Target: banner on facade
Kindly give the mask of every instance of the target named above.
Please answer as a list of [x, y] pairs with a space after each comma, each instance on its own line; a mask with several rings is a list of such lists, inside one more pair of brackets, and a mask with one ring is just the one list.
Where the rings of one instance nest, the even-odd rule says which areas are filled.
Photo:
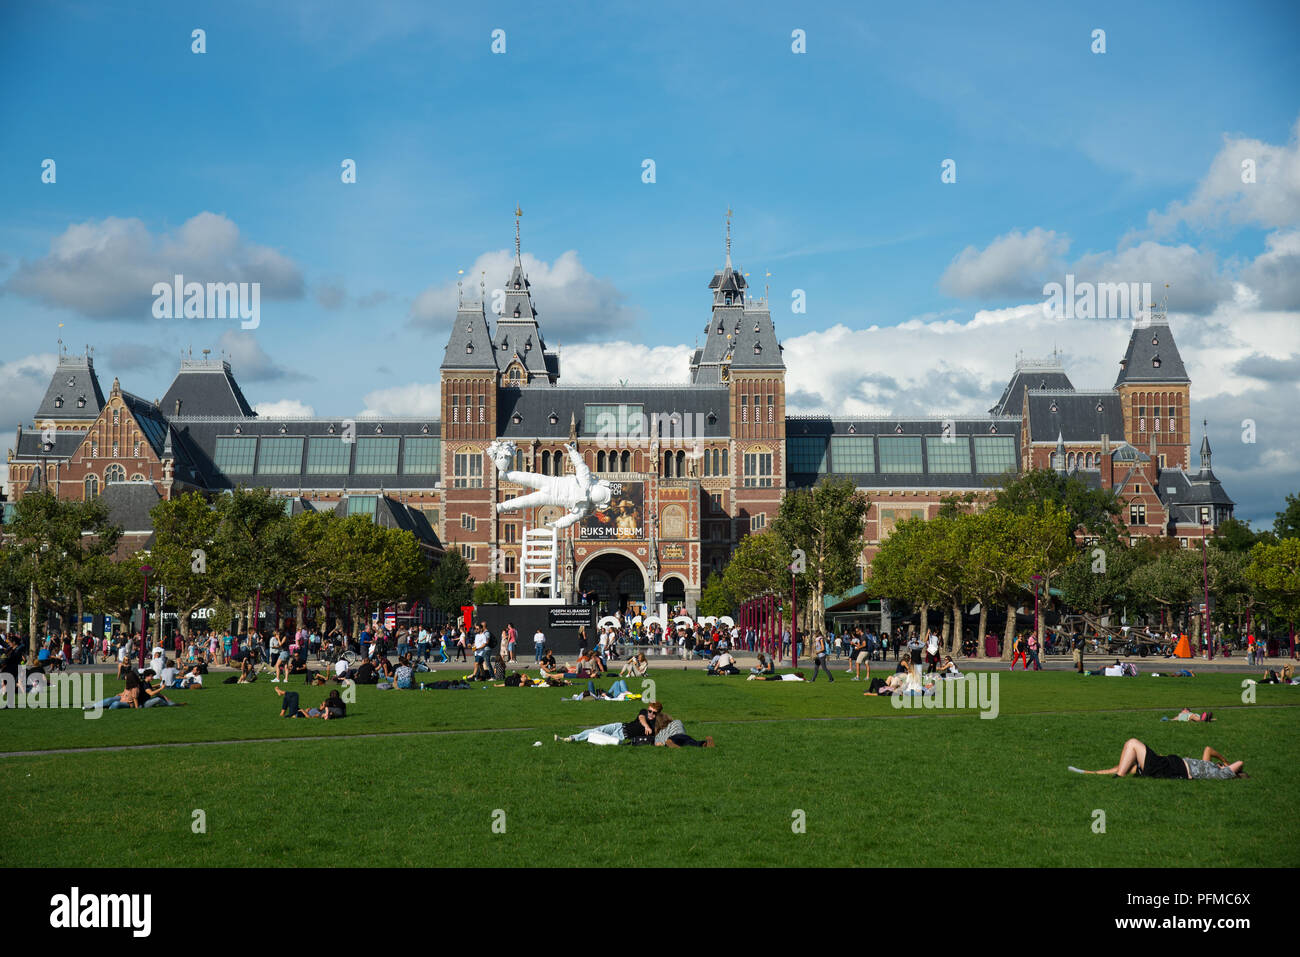
[[583, 518], [579, 526], [579, 541], [608, 541], [638, 539], [645, 539], [643, 516], [643, 485], [638, 482], [610, 482], [611, 494], [610, 504], [603, 509], [595, 511]]

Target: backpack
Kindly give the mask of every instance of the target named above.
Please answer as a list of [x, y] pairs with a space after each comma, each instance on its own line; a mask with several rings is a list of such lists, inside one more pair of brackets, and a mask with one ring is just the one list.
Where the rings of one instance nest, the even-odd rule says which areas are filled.
[[499, 637], [495, 632], [489, 631], [489, 635], [487, 643], [487, 648], [494, 651], [498, 649], [500, 644]]

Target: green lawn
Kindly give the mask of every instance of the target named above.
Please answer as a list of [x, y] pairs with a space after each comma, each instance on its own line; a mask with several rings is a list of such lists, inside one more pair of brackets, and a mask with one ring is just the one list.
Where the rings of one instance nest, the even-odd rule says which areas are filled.
[[[1108, 679], [1060, 673], [1000, 674], [1000, 716], [988, 721], [973, 711], [895, 710], [888, 699], [862, 697], [860, 682], [763, 683], [666, 670], [653, 672], [659, 699], [696, 737], [715, 736], [716, 749], [615, 748], [553, 743], [551, 735], [633, 716], [639, 704], [561, 701], [570, 689], [475, 688], [464, 691], [382, 692], [363, 687], [345, 722], [282, 721], [270, 682], [175, 693], [191, 707], [106, 713], [96, 721], [68, 711], [0, 711], [0, 751], [232, 740], [240, 743], [127, 751], [0, 758], [0, 797], [6, 808], [0, 863], [12, 866], [209, 865], [794, 865], [1293, 866], [1297, 829], [1289, 807], [1300, 781], [1296, 732], [1300, 688], [1261, 685], [1255, 705], [1242, 705], [1240, 676]], [[1247, 764], [1252, 779], [1223, 782], [1118, 780], [1069, 774], [1065, 766], [1109, 767], [1131, 735], [1162, 752], [1198, 756], [1206, 743]], [[1160, 721], [1183, 705], [1214, 709], [1220, 719], [1208, 726]], [[306, 704], [317, 704], [324, 693], [295, 684]], [[196, 808], [206, 812], [206, 834], [191, 831]], [[1094, 833], [1095, 810], [1105, 813], [1105, 833]], [[316, 735], [329, 740], [258, 741]]]

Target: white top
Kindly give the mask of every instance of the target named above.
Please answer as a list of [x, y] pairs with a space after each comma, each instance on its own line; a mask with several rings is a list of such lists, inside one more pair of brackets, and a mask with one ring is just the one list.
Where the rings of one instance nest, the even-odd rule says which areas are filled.
[[164, 667], [159, 674], [160, 680], [165, 684], [169, 684], [175, 680], [177, 675], [177, 669], [173, 667]]
[[533, 639], [535, 643], [543, 643], [545, 640], [545, 635], [540, 629], [534, 634]]
[[473, 646], [475, 650], [486, 647], [489, 640], [489, 633], [486, 631], [481, 631], [475, 634]]
[[348, 665], [345, 659], [340, 658], [335, 664], [334, 668], [336, 675], [341, 676], [347, 671]]

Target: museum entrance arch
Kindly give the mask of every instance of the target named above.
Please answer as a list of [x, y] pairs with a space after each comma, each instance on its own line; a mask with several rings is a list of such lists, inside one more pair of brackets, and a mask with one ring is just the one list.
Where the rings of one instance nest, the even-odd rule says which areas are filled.
[[646, 579], [644, 570], [640, 563], [624, 552], [611, 549], [597, 553], [586, 560], [578, 572], [578, 591], [599, 607], [601, 614], [626, 613], [631, 603], [643, 606], [646, 596]]

